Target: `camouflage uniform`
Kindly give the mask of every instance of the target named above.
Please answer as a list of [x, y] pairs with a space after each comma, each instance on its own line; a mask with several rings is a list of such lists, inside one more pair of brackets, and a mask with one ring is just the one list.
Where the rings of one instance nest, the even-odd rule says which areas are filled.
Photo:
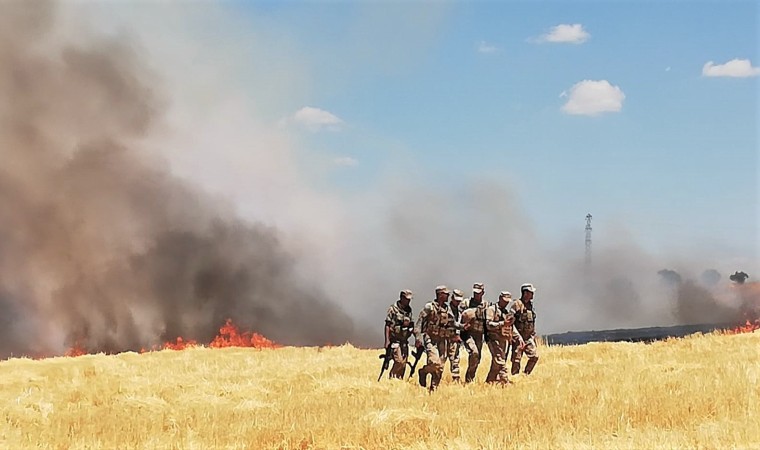
[[[529, 358], [524, 370], [525, 374], [530, 374], [535, 366], [539, 358], [537, 351], [535, 340], [535, 324], [536, 314], [533, 308], [533, 300], [526, 302], [521, 299], [515, 302], [515, 326], [520, 336], [524, 342], [524, 345], [513, 345], [511, 358], [512, 362], [511, 374], [516, 375], [519, 373], [522, 356], [524, 354]], [[522, 286], [528, 286], [535, 291], [532, 285], [527, 284]]]
[[[460, 349], [462, 345], [461, 332], [462, 327], [461, 320], [461, 314], [464, 309], [463, 306], [464, 302], [460, 300], [459, 305], [449, 304], [450, 328], [449, 333], [451, 337], [448, 344], [448, 348], [446, 358], [449, 361], [453, 382], [460, 382]], [[460, 290], [456, 289], [452, 291], [452, 295], [463, 299], [463, 295]]]
[[[484, 338], [485, 324], [485, 310], [489, 303], [482, 297], [480, 304], [473, 298], [466, 300], [467, 306], [462, 315], [463, 330], [461, 334], [464, 346], [469, 355], [468, 360], [468, 366], [465, 378], [465, 382], [470, 382], [474, 380], [479, 363], [481, 359], [482, 347]], [[476, 285], [482, 289], [482, 284], [476, 282]]]
[[390, 378], [403, 378], [407, 361], [409, 351], [408, 346], [408, 340], [414, 332], [414, 325], [411, 306], [405, 307], [398, 301], [389, 307], [385, 321], [387, 327], [389, 327], [389, 344], [392, 349], [393, 359], [394, 363], [390, 371]]
[[[421, 336], [427, 357], [427, 363], [419, 371], [420, 384], [425, 387], [427, 375], [431, 374], [430, 390], [435, 390], [440, 382], [443, 371], [443, 364], [447, 354], [449, 341], [451, 337], [451, 330], [449, 308], [446, 303], [440, 304], [436, 301], [431, 301], [424, 306], [419, 315], [415, 330], [417, 336]], [[441, 289], [440, 285], [436, 290]]]
[[[488, 347], [492, 357], [490, 370], [486, 379], [486, 383], [508, 383], [507, 368], [507, 358], [506, 354], [508, 345], [517, 333], [517, 330], [514, 325], [514, 314], [508, 302], [502, 309], [498, 304], [493, 304], [488, 306], [485, 311], [486, 319], [486, 332], [488, 336]], [[511, 301], [511, 295], [507, 292], [502, 292], [502, 297]]]

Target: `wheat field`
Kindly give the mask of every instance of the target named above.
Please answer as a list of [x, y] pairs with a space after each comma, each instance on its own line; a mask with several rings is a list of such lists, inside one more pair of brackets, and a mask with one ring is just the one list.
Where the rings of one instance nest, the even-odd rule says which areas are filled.
[[42, 360], [12, 359], [0, 363], [1, 404], [4, 419], [0, 428], [0, 448], [79, 449], [83, 448], [156, 449], [341, 449], [519, 449], [663, 449], [760, 449], [760, 332], [737, 335], [700, 335], [654, 343], [597, 343], [571, 347], [541, 347], [542, 358], [533, 375], [513, 377], [514, 384], [505, 388], [483, 384], [490, 359], [486, 356], [478, 372], [478, 382], [467, 386], [453, 384], [447, 371], [440, 389], [431, 394], [412, 381], [376, 380], [379, 370], [378, 350], [360, 350], [349, 345], [328, 348], [228, 349], [191, 348], [187, 350], [55, 358]]

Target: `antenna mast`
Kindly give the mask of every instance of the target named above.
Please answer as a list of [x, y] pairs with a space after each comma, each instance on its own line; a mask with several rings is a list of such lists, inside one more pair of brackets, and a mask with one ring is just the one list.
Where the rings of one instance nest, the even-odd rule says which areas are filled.
[[587, 272], [590, 268], [591, 262], [591, 256], [592, 242], [591, 233], [592, 229], [591, 224], [592, 216], [590, 213], [586, 215], [585, 240], [585, 264]]

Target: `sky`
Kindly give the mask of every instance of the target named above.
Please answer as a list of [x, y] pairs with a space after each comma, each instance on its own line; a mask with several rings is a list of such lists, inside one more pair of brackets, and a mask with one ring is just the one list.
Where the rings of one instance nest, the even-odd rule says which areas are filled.
[[[114, 38], [134, 52], [137, 73], [163, 105], [150, 131], [131, 144], [180, 179], [187, 181], [243, 220], [270, 227], [291, 259], [293, 274], [337, 304], [359, 323], [376, 323], [401, 289], [411, 289], [425, 300], [440, 283], [468, 291], [473, 282], [485, 282], [488, 295], [534, 282], [543, 306], [541, 332], [683, 323], [675, 309], [673, 292], [659, 282], [657, 271], [667, 267], [695, 279], [707, 268], [720, 271], [724, 285], [733, 271], [760, 272], [760, 185], [758, 100], [760, 7], [757, 2], [618, 1], [522, 2], [253, 2], [59, 2], [61, 42], [95, 43]], [[585, 217], [591, 212], [594, 283], [583, 288]]]
[[[595, 227], [624, 224], [650, 248], [690, 246], [695, 239], [727, 252], [757, 257], [758, 225], [758, 21], [760, 14], [757, 2], [523, 2], [254, 2], [231, 5], [243, 15], [275, 27], [305, 60], [312, 88], [308, 94], [288, 105], [293, 112], [309, 106], [335, 122], [309, 128], [299, 137], [307, 147], [334, 157], [335, 167], [327, 182], [334, 189], [356, 191], [372, 189], [379, 177], [400, 176], [428, 186], [484, 176], [501, 179], [514, 187], [528, 215], [547, 240], [573, 233], [582, 240], [585, 213], [592, 213]], [[384, 168], [390, 153], [408, 165], [390, 176]]]

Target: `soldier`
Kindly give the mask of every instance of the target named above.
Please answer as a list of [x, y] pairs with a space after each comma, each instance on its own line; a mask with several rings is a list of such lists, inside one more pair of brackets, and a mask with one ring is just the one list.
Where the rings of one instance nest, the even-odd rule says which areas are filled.
[[536, 316], [533, 306], [533, 299], [536, 289], [532, 284], [526, 283], [521, 286], [521, 299], [515, 303], [515, 326], [518, 332], [518, 336], [523, 340], [524, 344], [520, 345], [518, 340], [513, 341], [514, 346], [511, 354], [512, 366], [511, 371], [512, 375], [517, 375], [520, 370], [521, 360], [523, 353], [529, 358], [524, 370], [524, 374], [530, 374], [535, 366], [539, 358], [537, 352], [535, 340], [535, 322]]
[[[486, 318], [486, 332], [488, 336], [487, 344], [492, 357], [491, 366], [486, 381], [488, 383], [508, 384], [509, 382], [507, 375], [507, 346], [512, 340], [514, 336], [520, 337], [514, 325], [514, 312], [511, 307], [511, 293], [507, 291], [502, 291], [496, 304], [489, 305], [485, 310]], [[521, 339], [519, 339], [520, 345], [522, 345]]]
[[484, 295], [484, 287], [483, 283], [475, 283], [473, 286], [473, 297], [468, 300], [465, 311], [462, 314], [462, 338], [465, 348], [469, 354], [467, 371], [465, 377], [465, 382], [468, 383], [474, 380], [481, 356], [485, 327], [485, 310], [488, 304], [483, 297]]
[[[414, 323], [410, 303], [413, 297], [412, 291], [408, 290], [402, 290], [400, 294], [399, 300], [389, 307], [385, 321], [385, 349], [391, 346], [394, 362], [390, 372], [390, 377], [393, 378], [403, 379], [409, 351], [408, 348], [408, 339], [414, 332]], [[423, 345], [415, 334], [415, 344], [419, 346]]]
[[449, 335], [452, 337], [448, 344], [447, 358], [451, 367], [452, 378], [454, 382], [460, 382], [460, 372], [459, 368], [460, 358], [460, 350], [462, 343], [461, 335], [462, 325], [460, 319], [463, 305], [464, 295], [462, 291], [458, 289], [453, 289], [449, 302], [450, 328]]
[[427, 364], [418, 371], [420, 385], [424, 387], [427, 385], [427, 375], [431, 374], [430, 391], [435, 390], [440, 382], [443, 371], [443, 361], [447, 356], [450, 328], [449, 308], [446, 302], [449, 292], [446, 286], [436, 286], [435, 292], [436, 296], [435, 300], [427, 303], [421, 311], [415, 329], [415, 335], [422, 338], [427, 357]]

